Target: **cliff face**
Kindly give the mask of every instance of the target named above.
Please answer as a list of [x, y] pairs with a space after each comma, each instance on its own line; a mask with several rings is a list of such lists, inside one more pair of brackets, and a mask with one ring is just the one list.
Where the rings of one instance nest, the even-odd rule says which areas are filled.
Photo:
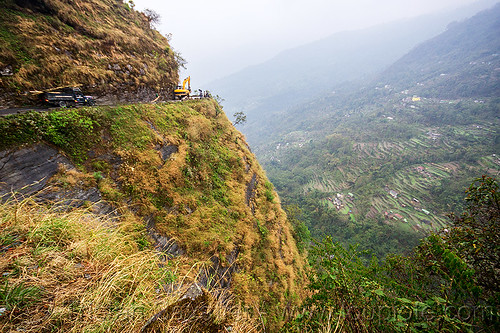
[[5, 0], [0, 8], [0, 106], [18, 105], [27, 102], [29, 91], [48, 89], [60, 86], [82, 84], [85, 92], [100, 97], [103, 102], [128, 101], [149, 101], [155, 99], [157, 95], [167, 100], [178, 80], [178, 58], [169, 46], [168, 40], [150, 26], [150, 19], [142, 13], [136, 11], [121, 0], [81, 0], [77, 1], [57, 0]]
[[[14, 191], [35, 197], [37, 201], [70, 207], [88, 207], [96, 215], [106, 215], [110, 220], [104, 224], [111, 229], [120, 228], [120, 224], [132, 217], [142, 225], [151, 249], [156, 249], [167, 267], [175, 267], [175, 275], [186, 277], [179, 286], [194, 282], [208, 290], [227, 290], [256, 315], [267, 313], [269, 327], [275, 326], [287, 307], [300, 299], [301, 285], [304, 280], [304, 257], [298, 253], [292, 229], [280, 205], [279, 199], [241, 134], [231, 124], [215, 101], [209, 99], [174, 103], [131, 105], [73, 109], [0, 117], [0, 127], [3, 137], [0, 147], [0, 194], [7, 194]], [[33, 186], [24, 186], [36, 182]]]

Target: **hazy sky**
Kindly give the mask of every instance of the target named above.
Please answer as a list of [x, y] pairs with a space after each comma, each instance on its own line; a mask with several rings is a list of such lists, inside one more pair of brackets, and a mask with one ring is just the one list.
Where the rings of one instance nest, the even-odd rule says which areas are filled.
[[149, 7], [161, 15], [161, 22], [157, 29], [163, 34], [172, 33], [171, 46], [188, 61], [187, 68], [180, 76], [191, 75], [193, 86], [197, 88], [206, 83], [225, 76], [250, 65], [259, 63], [269, 59], [281, 51], [323, 38], [336, 32], [346, 30], [353, 30], [395, 20], [462, 6], [477, 0], [254, 0], [250, 1], [234, 0], [199, 0], [177, 1], [153, 0], [134, 0], [138, 11]]

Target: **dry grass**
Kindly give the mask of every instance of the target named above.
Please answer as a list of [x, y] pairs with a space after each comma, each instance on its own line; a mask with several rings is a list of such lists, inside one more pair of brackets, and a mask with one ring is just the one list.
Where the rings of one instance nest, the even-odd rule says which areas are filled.
[[[266, 187], [267, 177], [248, 148], [242, 135], [232, 127], [224, 114], [215, 117], [215, 101], [189, 101], [182, 103], [182, 111], [177, 118], [182, 127], [178, 137], [169, 141], [175, 141], [179, 148], [173, 159], [166, 162], [162, 167], [151, 172], [150, 166], [157, 165], [156, 156], [147, 157], [144, 153], [129, 151], [128, 165], [121, 177], [132, 185], [148, 191], [149, 195], [167, 197], [171, 199], [164, 209], [143, 201], [143, 214], [153, 214], [156, 218], [156, 226], [161, 233], [171, 235], [185, 247], [189, 256], [207, 260], [214, 255], [224, 260], [237, 247], [239, 252], [236, 264], [240, 272], [234, 275], [231, 289], [246, 306], [258, 309], [267, 316], [268, 323], [278, 323], [286, 317], [284, 309], [298, 303], [302, 296], [305, 278], [303, 257], [298, 253], [286, 215], [280, 207], [279, 198], [275, 191]], [[162, 127], [160, 120], [169, 117], [167, 104], [160, 110], [147, 107], [142, 112], [158, 131], [160, 135], [172, 135], [172, 130]], [[246, 189], [254, 174], [257, 180], [253, 202], [256, 208], [253, 212], [246, 202]], [[265, 195], [270, 191], [275, 198], [271, 201]], [[140, 197], [147, 196], [145, 191]]]
[[33, 304], [26, 307], [21, 303], [12, 305], [0, 318], [0, 330], [7, 332], [21, 329], [26, 332], [54, 331], [59, 332], [107, 331], [114, 332], [138, 332], [147, 320], [165, 308], [170, 308], [169, 313], [162, 317], [161, 324], [165, 332], [180, 332], [184, 329], [196, 327], [203, 329], [203, 325], [220, 328], [231, 326], [235, 332], [256, 331], [255, 327], [239, 307], [231, 303], [227, 297], [215, 297], [208, 293], [201, 299], [192, 303], [184, 302], [184, 308], [176, 305], [183, 291], [169, 292], [166, 287], [175, 282], [181, 287], [190, 279], [186, 276], [180, 279], [176, 267], [162, 262], [155, 251], [147, 249], [139, 250], [138, 240], [144, 237], [140, 224], [131, 214], [125, 215], [115, 229], [105, 227], [105, 218], [94, 216], [86, 210], [63, 212], [40, 205], [29, 199], [12, 201], [0, 205], [1, 245], [0, 270], [2, 274], [2, 283], [10, 286], [21, 285], [38, 288], [40, 295]]
[[77, 1], [45, 0], [46, 7], [54, 14], [47, 15], [11, 4], [0, 10], [0, 52], [0, 68], [11, 66], [14, 72], [13, 76], [3, 78], [0, 87], [4, 92], [16, 92], [20, 96], [30, 90], [41, 90], [64, 85], [83, 84], [86, 91], [99, 96], [109, 94], [124, 98], [128, 94], [128, 100], [138, 99], [129, 93], [136, 93], [142, 90], [150, 90], [149, 95], [159, 94], [168, 97], [171, 89], [178, 81], [178, 64], [166, 38], [155, 30], [150, 29], [145, 16], [141, 13], [130, 9], [121, 2], [106, 0], [83, 0]]

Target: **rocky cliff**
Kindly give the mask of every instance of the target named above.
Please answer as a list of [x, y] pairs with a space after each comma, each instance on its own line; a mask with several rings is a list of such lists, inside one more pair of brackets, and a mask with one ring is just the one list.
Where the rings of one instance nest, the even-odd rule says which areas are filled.
[[[100, 270], [88, 271], [99, 266], [94, 257], [109, 240], [100, 245], [81, 236], [54, 243], [50, 251], [57, 251], [71, 271], [66, 273], [56, 270], [56, 256], [40, 250], [40, 245], [55, 234], [53, 225], [48, 229], [35, 223], [43, 218], [28, 218], [29, 222], [21, 222], [21, 210], [12, 214], [12, 207], [36, 207], [36, 213], [50, 208], [52, 214], [85, 211], [74, 220], [76, 225], [86, 225], [90, 215], [99, 219], [89, 230], [106, 230], [105, 234], [120, 232], [122, 240], [136, 234], [125, 248], [133, 245], [136, 253], [152, 252], [156, 267], [144, 280], [153, 279], [154, 286], [150, 294], [145, 292], [139, 300], [123, 301], [129, 296], [138, 292], [135, 279], [126, 294], [115, 295], [116, 310], [111, 303], [106, 309], [87, 307], [85, 317], [75, 327], [84, 330], [96, 325], [96, 320], [108, 323], [112, 329], [148, 330], [147, 319], [153, 324], [162, 318], [165, 324], [175, 303], [171, 297], [173, 291], [188, 287], [207, 297], [218, 297], [223, 304], [229, 297], [242, 306], [250, 317], [259, 318], [258, 325], [276, 328], [292, 306], [300, 300], [304, 278], [304, 259], [297, 249], [293, 230], [280, 206], [279, 199], [241, 134], [235, 130], [215, 101], [207, 99], [173, 103], [122, 105], [35, 112], [0, 118], [2, 137], [0, 144], [0, 193], [3, 197], [0, 269], [6, 281], [12, 285], [22, 282], [29, 286], [43, 288], [42, 296], [21, 313], [11, 310], [16, 320], [6, 323], [3, 315], [0, 322], [12, 329], [22, 327], [30, 314], [41, 312], [47, 315], [41, 330], [51, 327], [56, 331], [67, 331], [75, 317], [81, 316], [86, 297], [84, 292], [69, 299], [61, 296], [79, 283], [88, 283], [86, 291], [99, 289], [106, 281], [108, 267], [114, 267], [114, 258]], [[132, 317], [130, 324], [108, 321], [110, 313], [125, 311], [141, 303], [146, 309], [140, 318]], [[207, 331], [221, 331], [228, 327], [236, 327], [233, 317], [208, 329], [204, 326]], [[158, 277], [154, 272], [158, 267], [169, 272], [168, 279]], [[73, 234], [73, 226], [60, 235]], [[217, 323], [212, 314], [208, 322]], [[131, 267], [146, 259], [138, 259]], [[41, 231], [47, 238], [39, 238]], [[82, 242], [86, 244], [86, 250], [82, 250]]]

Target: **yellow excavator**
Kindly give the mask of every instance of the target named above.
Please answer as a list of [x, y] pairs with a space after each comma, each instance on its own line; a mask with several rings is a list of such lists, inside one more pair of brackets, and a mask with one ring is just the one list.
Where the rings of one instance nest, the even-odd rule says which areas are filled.
[[[182, 86], [178, 85], [176, 89], [174, 91], [174, 99], [178, 99], [180, 100], [190, 96], [191, 91], [190, 84], [190, 76], [189, 76], [183, 81]], [[187, 90], [186, 87], [186, 83], [187, 85]]]

